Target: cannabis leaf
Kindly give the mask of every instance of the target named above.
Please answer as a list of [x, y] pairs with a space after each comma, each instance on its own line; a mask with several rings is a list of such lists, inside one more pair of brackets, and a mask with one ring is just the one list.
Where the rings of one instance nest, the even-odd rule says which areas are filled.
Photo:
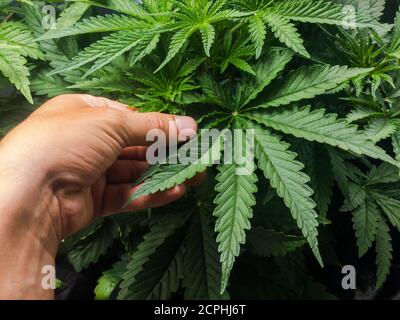
[[397, 166], [397, 162], [395, 161], [382, 150], [369, 140], [367, 136], [361, 132], [357, 131], [357, 127], [347, 124], [345, 120], [337, 119], [337, 115], [333, 114], [325, 114], [325, 109], [319, 109], [311, 111], [311, 107], [307, 106], [300, 109], [296, 107], [290, 108], [283, 111], [267, 114], [259, 112], [249, 115], [250, 118], [264, 125], [291, 135], [311, 141], [315, 141], [323, 143], [349, 151], [359, 155], [367, 155], [373, 158], [377, 158]]
[[213, 165], [214, 161], [219, 159], [221, 137], [219, 134], [212, 142], [211, 147], [208, 140], [209, 139], [203, 139], [199, 136], [180, 149], [180, 154], [186, 154], [189, 150], [191, 153], [190, 158], [186, 159], [190, 164], [178, 164], [165, 166], [161, 168], [162, 170], [154, 173], [150, 179], [146, 180], [134, 194], [128, 199], [127, 204], [142, 196], [144, 196], [168, 189], [180, 184], [193, 177], [198, 173], [205, 171], [209, 166]]
[[221, 298], [220, 291], [221, 268], [216, 240], [211, 225], [210, 212], [200, 204], [197, 210], [191, 219], [190, 225], [184, 247], [184, 261], [183, 270], [185, 293], [185, 299], [194, 300], [209, 299], [213, 300]]
[[377, 275], [376, 288], [380, 288], [385, 281], [389, 273], [391, 265], [392, 256], [392, 252], [391, 237], [389, 232], [389, 228], [383, 218], [379, 216], [378, 220], [376, 236], [376, 253]]
[[[134, 254], [135, 258], [128, 263], [120, 286], [121, 290], [119, 294], [119, 298], [124, 299], [148, 299], [158, 295], [158, 299], [166, 299], [168, 294], [172, 291], [176, 290], [178, 279], [179, 281], [182, 265], [182, 254], [178, 245], [178, 249], [174, 245], [168, 247], [168, 239], [173, 242], [177, 239], [174, 238], [175, 231], [181, 227], [188, 220], [189, 214], [182, 214], [170, 215], [158, 221], [144, 237]], [[154, 258], [154, 254], [158, 254], [158, 259]], [[147, 282], [147, 286], [142, 285]], [[151, 286], [149, 281], [152, 282]]]
[[369, 199], [364, 199], [362, 205], [356, 209], [353, 213], [353, 219], [354, 229], [356, 233], [357, 240], [357, 244], [359, 249], [359, 257], [362, 257], [368, 250], [372, 244], [375, 240], [378, 228], [379, 211], [375, 203]]
[[316, 203], [311, 199], [312, 191], [307, 184], [310, 179], [302, 170], [304, 166], [299, 162], [295, 160], [296, 154], [288, 150], [289, 145], [281, 141], [280, 138], [274, 135], [269, 131], [265, 129], [257, 129], [255, 132], [255, 153], [258, 160], [260, 169], [262, 169], [266, 178], [270, 181], [271, 186], [275, 189], [280, 197], [284, 199], [286, 205], [291, 211], [293, 217], [297, 222], [298, 226], [302, 231], [319, 263], [322, 265], [322, 260], [318, 248], [318, 242], [317, 237], [318, 233], [317, 228], [318, 224], [315, 209]]
[[[92, 263], [96, 263], [102, 255], [106, 254], [106, 253], [113, 243], [116, 236], [116, 229], [112, 221], [107, 221], [102, 225], [93, 233], [75, 243], [73, 248], [67, 253], [67, 258], [68, 260], [78, 272], [88, 267]], [[96, 241], [92, 240], [96, 239]]]
[[15, 22], [4, 22], [0, 24], [0, 71], [23, 94], [30, 103], [34, 103], [29, 88], [30, 83], [29, 78], [30, 73], [28, 68], [26, 65], [27, 63], [26, 56], [35, 59], [42, 59], [43, 55], [33, 37], [32, 33], [24, 26]]
[[285, 105], [304, 99], [308, 99], [324, 93], [336, 87], [343, 82], [360, 74], [364, 74], [372, 69], [359, 69], [355, 68], [349, 69], [344, 66], [326, 66], [320, 66], [302, 67], [296, 71], [292, 71], [284, 80], [278, 80], [273, 84], [273, 88], [268, 95], [263, 103], [257, 106], [257, 108], [278, 107], [276, 106]]
[[102, 276], [98, 280], [97, 286], [94, 291], [96, 300], [106, 300], [110, 299], [111, 294], [112, 294], [122, 280], [123, 274], [125, 273], [127, 265], [130, 257], [126, 255], [122, 257], [121, 261], [114, 263], [111, 269], [105, 271]]
[[171, 61], [182, 48], [191, 35], [198, 31], [201, 33], [204, 50], [207, 56], [209, 56], [211, 47], [215, 39], [215, 27], [212, 25], [220, 21], [241, 17], [246, 15], [238, 11], [231, 9], [223, 9], [227, 1], [225, 0], [218, 0], [212, 3], [201, 1], [177, 1], [178, 11], [173, 13], [172, 15], [175, 21], [172, 24], [172, 28], [178, 31], [172, 36], [171, 41], [166, 58], [156, 71], [156, 72], [162, 69], [167, 63]]
[[238, 175], [237, 171], [239, 166], [234, 164], [230, 165], [223, 164], [218, 167], [219, 175], [215, 178], [219, 182], [215, 188], [218, 194], [214, 201], [217, 206], [214, 212], [214, 216], [218, 217], [215, 228], [218, 234], [217, 239], [219, 245], [218, 249], [221, 253], [222, 273], [221, 293], [223, 293], [228, 283], [229, 276], [233, 266], [235, 258], [239, 255], [240, 249], [240, 244], [245, 243], [245, 230], [250, 229], [250, 220], [252, 217], [252, 212], [251, 207], [255, 205], [255, 199], [253, 195], [258, 189], [255, 185], [257, 178], [254, 173], [245, 175]]
[[[252, 253], [265, 257], [286, 255], [288, 253], [293, 251], [302, 246], [306, 243], [306, 240], [301, 237], [286, 234], [269, 229], [265, 229], [261, 227], [257, 227], [249, 231], [248, 234], [247, 246]], [[259, 244], [262, 243], [266, 245], [260, 246]]]

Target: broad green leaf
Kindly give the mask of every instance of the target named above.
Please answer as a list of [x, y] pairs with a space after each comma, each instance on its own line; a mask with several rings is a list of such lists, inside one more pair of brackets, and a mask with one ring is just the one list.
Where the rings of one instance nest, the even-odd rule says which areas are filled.
[[69, 27], [75, 24], [85, 13], [90, 7], [90, 4], [86, 3], [79, 2], [75, 2], [70, 4], [69, 4], [67, 8], [63, 10], [56, 22], [56, 30], [61, 30], [65, 28]]
[[259, 94], [270, 84], [291, 60], [293, 56], [289, 50], [276, 50], [268, 54], [268, 58], [266, 58], [258, 62], [254, 68], [256, 77], [246, 78], [243, 84], [243, 86], [245, 89], [243, 100], [244, 101], [240, 103], [242, 108], [249, 104], [252, 100], [256, 99]]
[[329, 90], [333, 89], [342, 83], [361, 74], [368, 73], [371, 69], [350, 68], [350, 69], [344, 66], [334, 66], [322, 65], [320, 66], [302, 67], [295, 71], [290, 72], [284, 79], [280, 79], [273, 83], [272, 89], [266, 97], [264, 102], [257, 106], [257, 108], [277, 107], [281, 105], [285, 105], [305, 99], [309, 99], [325, 93]]
[[[234, 163], [232, 164], [222, 164], [218, 166], [219, 173], [216, 178], [217, 184], [215, 188], [218, 194], [214, 201], [217, 206], [214, 211], [214, 215], [217, 219], [215, 229], [218, 234], [217, 239], [218, 249], [221, 254], [222, 272], [221, 293], [224, 292], [228, 284], [230, 273], [233, 267], [234, 262], [240, 251], [240, 245], [245, 243], [245, 230], [250, 230], [250, 219], [253, 217], [252, 208], [256, 203], [254, 194], [257, 190], [256, 184], [257, 180], [257, 176], [253, 173], [241, 174], [238, 170], [242, 166]], [[249, 154], [244, 155], [248, 158]]]
[[77, 69], [89, 63], [94, 62], [93, 66], [88, 70], [84, 76], [85, 77], [108, 64], [109, 63], [134, 47], [142, 40], [141, 35], [136, 31], [121, 31], [112, 34], [93, 44], [77, 55], [64, 65], [52, 71], [49, 75], [53, 75], [72, 70]]
[[366, 134], [368, 135], [371, 140], [375, 142], [375, 143], [387, 138], [393, 134], [397, 129], [396, 125], [392, 123], [389, 119], [379, 118], [375, 118], [369, 122], [367, 127], [365, 129]]
[[291, 252], [304, 245], [307, 241], [303, 238], [298, 236], [288, 235], [284, 233], [269, 229], [265, 229], [261, 227], [256, 227], [249, 231], [247, 237], [247, 243], [246, 245], [251, 253], [265, 257], [278, 256], [283, 256], [290, 252]]
[[249, 31], [256, 50], [256, 58], [259, 58], [261, 54], [263, 49], [266, 36], [266, 27], [264, 22], [262, 18], [259, 14], [255, 14], [255, 15], [249, 18]]
[[367, 185], [381, 184], [386, 183], [390, 183], [399, 182], [400, 178], [399, 172], [397, 167], [391, 165], [386, 163], [382, 163], [381, 165], [377, 166], [373, 166], [370, 172], [368, 173], [367, 178]]
[[368, 250], [372, 245], [376, 238], [378, 226], [378, 220], [380, 214], [376, 204], [373, 200], [366, 199], [361, 206], [354, 210], [352, 219], [353, 223], [353, 227], [356, 233], [357, 242], [358, 248], [358, 253], [359, 257], [364, 256]]
[[123, 276], [123, 280], [120, 286], [121, 290], [118, 296], [119, 299], [167, 299], [171, 291], [176, 290], [181, 275], [182, 261], [182, 254], [180, 251], [180, 246], [176, 243], [175, 238], [176, 231], [187, 221], [189, 214], [185, 213], [181, 214], [175, 213], [165, 217], [157, 222], [143, 238], [143, 241], [138, 245], [137, 250], [133, 253], [133, 257], [127, 265], [126, 270]]
[[169, 189], [177, 185], [181, 184], [185, 181], [193, 177], [198, 173], [202, 172], [212, 165], [214, 160], [219, 160], [220, 152], [220, 146], [221, 140], [220, 136], [213, 139], [212, 144], [198, 136], [180, 149], [181, 155], [183, 150], [191, 153], [190, 155], [189, 164], [178, 164], [164, 165], [161, 167], [161, 171], [156, 170], [152, 176], [141, 184], [139, 189], [128, 199], [127, 204], [140, 197], [152, 194]]
[[379, 215], [376, 237], [376, 257], [377, 273], [376, 288], [380, 288], [385, 282], [390, 271], [392, 259], [392, 251], [393, 251], [391, 243], [390, 229], [385, 221], [386, 220]]
[[122, 260], [117, 262], [113, 264], [112, 268], [103, 272], [102, 276], [98, 279], [97, 284], [94, 290], [95, 300], [106, 300], [110, 299], [111, 295], [117, 287], [122, 280], [123, 274], [125, 273], [127, 265], [130, 257], [126, 255], [122, 257]]
[[307, 58], [310, 58], [310, 56], [303, 44], [303, 40], [297, 30], [292, 23], [288, 20], [284, 18], [277, 15], [267, 15], [263, 17], [267, 23], [271, 28], [275, 36], [283, 43], [297, 53]]
[[59, 27], [55, 30], [51, 30], [39, 38], [39, 40], [45, 40], [65, 37], [68, 36], [79, 35], [89, 33], [94, 33], [113, 32], [125, 30], [139, 29], [143, 29], [143, 25], [138, 21], [130, 17], [124, 15], [108, 14], [103, 16], [90, 17], [74, 25], [68, 26]]
[[266, 129], [255, 129], [255, 151], [259, 164], [259, 168], [263, 171], [265, 176], [269, 181], [272, 187], [276, 189], [277, 193], [284, 201], [286, 205], [290, 210], [294, 219], [295, 219], [304, 236], [307, 240], [318, 262], [322, 265], [322, 260], [319, 252], [317, 236], [318, 234], [317, 228], [318, 224], [317, 219], [317, 214], [315, 210], [316, 205], [312, 198], [313, 191], [308, 185], [310, 178], [302, 171], [304, 167], [301, 163], [295, 160], [296, 154], [288, 150], [289, 145], [281, 141], [280, 137], [276, 136]]
[[361, 131], [358, 131], [356, 126], [348, 124], [344, 119], [337, 119], [337, 114], [326, 114], [324, 109], [318, 109], [311, 111], [310, 106], [300, 108], [294, 107], [285, 109], [268, 114], [263, 112], [248, 113], [249, 118], [266, 126], [293, 136], [311, 141], [327, 144], [334, 147], [337, 147], [343, 150], [352, 152], [358, 155], [366, 155], [372, 158], [383, 160], [398, 167], [399, 164], [371, 141], [369, 140], [367, 135]]
[[169, 45], [168, 53], [165, 59], [161, 65], [159, 66], [155, 72], [156, 73], [166, 66], [178, 53], [184, 45], [188, 38], [195, 32], [195, 28], [191, 27], [185, 27], [174, 34], [171, 40], [170, 47]]
[[33, 104], [33, 99], [31, 95], [29, 86], [30, 84], [29, 78], [28, 78], [30, 74], [28, 69], [26, 66], [26, 59], [22, 56], [16, 53], [16, 49], [12, 47], [7, 45], [2, 45], [0, 42], [0, 72], [14, 84], [17, 89], [24, 95], [29, 102]]
[[73, 266], [77, 272], [87, 268], [90, 264], [95, 263], [106, 253], [113, 243], [116, 235], [116, 230], [115, 226], [111, 221], [107, 221], [98, 229], [92, 234], [88, 237], [82, 240], [77, 242], [71, 250], [66, 255], [67, 259]]
[[393, 150], [395, 154], [395, 158], [399, 163], [400, 161], [400, 131], [398, 131], [393, 134], [392, 139]]
[[[15, 56], [22, 55], [20, 56], [30, 57], [34, 59], [43, 59], [43, 53], [39, 49], [39, 47], [29, 29], [25, 26], [16, 22], [8, 22], [4, 23], [0, 23], [0, 51], [7, 50], [7, 47], [14, 51]], [[17, 59], [17, 57], [14, 58]]]
[[272, 12], [280, 15], [290, 20], [303, 22], [314, 23], [328, 24], [342, 26], [353, 26], [349, 23], [354, 23], [354, 28], [374, 28], [378, 30], [386, 30], [385, 26], [378, 23], [375, 19], [368, 16], [362, 16], [354, 12], [354, 16], [349, 21], [349, 12], [342, 5], [331, 3], [333, 2], [322, 0], [315, 1], [303, 0], [298, 1], [284, 1], [272, 9]]
[[191, 222], [185, 242], [183, 271], [184, 279], [183, 285], [185, 289], [184, 298], [190, 300], [215, 300], [227, 297], [225, 295], [220, 296], [221, 276], [221, 267], [217, 245], [213, 230], [210, 224], [210, 212], [200, 205], [191, 218]]
[[214, 42], [215, 38], [215, 28], [210, 24], [206, 24], [208, 25], [205, 25], [200, 28], [200, 32], [202, 36], [202, 40], [204, 49], [205, 52], [208, 57], [210, 56], [210, 51], [211, 47]]
[[399, 230], [400, 232], [400, 201], [396, 199], [391, 198], [381, 192], [377, 191], [371, 191], [370, 193], [372, 196], [377, 202], [377, 203], [383, 212], [387, 217], [393, 226]]

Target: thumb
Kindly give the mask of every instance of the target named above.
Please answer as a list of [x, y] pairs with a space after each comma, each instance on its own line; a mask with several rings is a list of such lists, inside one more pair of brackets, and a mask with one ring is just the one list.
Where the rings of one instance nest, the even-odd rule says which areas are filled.
[[185, 141], [189, 138], [193, 138], [196, 134], [197, 128], [197, 124], [193, 118], [185, 116], [178, 116], [161, 113], [152, 112], [148, 113], [141, 113], [136, 111], [121, 103], [102, 97], [95, 97], [87, 95], [82, 95], [82, 99], [88, 104], [93, 107], [102, 107], [107, 108], [107, 112], [116, 118], [116, 130], [121, 134], [125, 145], [122, 147], [137, 146], [143, 146], [151, 144], [155, 140], [150, 138], [152, 134], [163, 133], [167, 141], [171, 140], [176, 141]]

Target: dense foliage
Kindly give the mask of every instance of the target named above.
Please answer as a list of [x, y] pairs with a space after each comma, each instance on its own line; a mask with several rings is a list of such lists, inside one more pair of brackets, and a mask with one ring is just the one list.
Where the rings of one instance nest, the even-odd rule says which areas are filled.
[[[340, 285], [340, 265], [359, 264], [352, 242], [357, 244], [359, 258], [373, 256], [376, 266], [373, 289], [380, 289], [384, 285], [393, 264], [392, 238], [400, 229], [400, 102], [399, 98], [400, 12], [395, 16], [396, 1], [389, 3], [384, 17], [385, 0], [105, 0], [49, 1], [59, 14], [55, 24], [51, 24], [51, 16], [41, 1], [0, 1], [0, 129], [4, 133], [33, 109], [45, 99], [62, 93], [81, 92], [107, 96], [147, 111], [167, 112], [194, 116], [202, 128], [233, 129], [254, 129], [254, 147], [257, 170], [249, 175], [236, 175], [239, 164], [164, 164], [153, 166], [141, 180], [142, 186], [131, 199], [170, 188], [208, 169], [208, 181], [203, 187], [189, 191], [181, 201], [160, 209], [102, 219], [63, 242], [63, 254], [78, 272], [101, 260], [114, 261], [112, 267], [104, 271], [95, 290], [96, 299], [164, 299], [175, 297], [191, 299], [260, 298], [335, 298], [318, 281], [324, 282], [323, 272], [337, 272], [336, 287]], [[210, 157], [216, 148], [200, 148], [201, 157]], [[339, 268], [335, 269], [320, 269], [324, 264]], [[347, 232], [350, 223], [355, 232]]]

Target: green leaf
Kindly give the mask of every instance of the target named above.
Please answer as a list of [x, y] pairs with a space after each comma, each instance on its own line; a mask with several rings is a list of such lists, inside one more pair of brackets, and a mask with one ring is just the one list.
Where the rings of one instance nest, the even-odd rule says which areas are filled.
[[110, 36], [105, 37], [97, 42], [86, 48], [66, 64], [52, 71], [49, 75], [52, 75], [68, 71], [77, 69], [89, 63], [94, 62], [93, 66], [86, 73], [83, 77], [87, 76], [106, 65], [134, 47], [142, 40], [141, 35], [136, 31], [122, 31], [111, 34]]
[[347, 198], [349, 197], [349, 175], [348, 177], [349, 172], [348, 168], [347, 168], [345, 160], [341, 153], [338, 152], [338, 150], [332, 149], [328, 149], [328, 151], [330, 158], [330, 162], [332, 170], [333, 175], [343, 195]]
[[254, 56], [254, 50], [253, 46], [248, 45], [248, 40], [244, 40], [243, 37], [238, 37], [232, 44], [232, 33], [228, 33], [225, 37], [225, 42], [224, 40], [223, 46], [225, 49], [223, 61], [221, 63], [221, 73], [224, 73], [230, 64], [234, 65], [235, 67], [252, 75], [256, 75], [251, 65], [246, 60]]
[[319, 252], [317, 236], [318, 234], [317, 228], [318, 224], [317, 219], [317, 214], [315, 210], [316, 205], [312, 198], [313, 191], [307, 184], [311, 179], [302, 171], [304, 167], [301, 163], [295, 160], [296, 154], [288, 150], [289, 145], [281, 141], [280, 138], [272, 134], [269, 130], [263, 129], [255, 129], [255, 153], [259, 163], [259, 168], [263, 171], [265, 176], [269, 181], [272, 187], [276, 189], [277, 193], [284, 201], [286, 205], [290, 210], [294, 219], [297, 221], [297, 225], [302, 231], [319, 263], [322, 265], [322, 260]]
[[367, 193], [364, 187], [361, 185], [353, 183], [349, 183], [348, 185], [349, 191], [348, 200], [351, 210], [363, 205], [366, 200], [367, 196]]
[[240, 58], [237, 58], [233, 57], [226, 61], [226, 63], [229, 63], [233, 65], [238, 69], [248, 73], [252, 75], [255, 75], [255, 73], [253, 69], [250, 64], [246, 61]]
[[199, 28], [202, 38], [202, 39], [204, 50], [207, 56], [209, 57], [210, 55], [210, 51], [211, 47], [214, 42], [215, 38], [215, 29], [211, 24], [207, 24]]
[[258, 62], [254, 68], [256, 77], [246, 78], [244, 81], [243, 86], [245, 89], [244, 95], [243, 102], [240, 103], [242, 108], [249, 104], [253, 100], [270, 84], [285, 67], [291, 60], [293, 56], [289, 50], [276, 50], [268, 54], [268, 59], [264, 59]]
[[386, 0], [356, 0], [359, 14], [360, 13], [364, 16], [369, 16], [369, 15], [377, 19], [378, 19], [383, 15], [386, 3]]
[[397, 167], [391, 165], [386, 163], [382, 163], [381, 165], [377, 166], [373, 166], [367, 176], [367, 185], [381, 184], [386, 183], [390, 183], [399, 182], [400, 178], [399, 172]]
[[398, 167], [398, 163], [372, 142], [365, 133], [358, 131], [356, 126], [348, 124], [344, 119], [337, 119], [337, 114], [325, 114], [325, 109], [318, 109], [311, 111], [310, 106], [301, 108], [293, 107], [267, 114], [263, 112], [248, 113], [248, 117], [266, 126], [293, 136], [311, 141], [327, 144], [334, 147], [337, 147], [343, 150], [352, 152], [358, 155], [366, 155], [375, 159], [380, 159]]
[[309, 99], [325, 93], [329, 90], [333, 89], [345, 81], [364, 73], [371, 71], [371, 69], [350, 68], [350, 69], [344, 66], [334, 66], [322, 65], [320, 66], [302, 67], [295, 71], [290, 72], [285, 79], [280, 80], [275, 83], [273, 88], [267, 96], [264, 103], [260, 104], [258, 108], [276, 107], [281, 105], [285, 105], [305, 99]]
[[393, 31], [392, 39], [390, 43], [388, 50], [387, 48], [387, 53], [389, 56], [392, 55], [396, 56], [399, 53], [397, 52], [400, 48], [400, 12], [399, 10], [396, 14]]
[[66, 83], [62, 80], [60, 76], [56, 75], [52, 76], [48, 76], [49, 69], [43, 69], [39, 73], [32, 77], [31, 86], [31, 90], [37, 95], [44, 95], [48, 97], [54, 97], [58, 95], [72, 93], [74, 91], [66, 87]]
[[179, 164], [163, 165], [160, 172], [157, 170], [150, 178], [145, 181], [135, 193], [131, 195], [127, 202], [127, 204], [143, 196], [145, 196], [169, 189], [177, 185], [181, 184], [185, 181], [193, 177], [198, 173], [205, 171], [209, 166], [213, 165], [213, 160], [219, 159], [220, 153], [220, 145], [221, 141], [220, 136], [213, 140], [211, 146], [209, 142], [199, 136], [182, 147], [179, 152], [186, 155], [186, 151], [191, 153], [189, 164]]
[[379, 141], [387, 138], [393, 134], [397, 129], [396, 125], [392, 123], [389, 119], [379, 118], [375, 118], [369, 122], [367, 127], [365, 129], [366, 134], [368, 135], [371, 140], [375, 142], [379, 142]]
[[247, 246], [252, 254], [259, 255], [264, 257], [279, 256], [283, 256], [290, 252], [291, 252], [304, 245], [307, 241], [303, 238], [298, 236], [288, 235], [284, 233], [273, 230], [265, 229], [261, 227], [256, 227], [249, 231], [247, 235]]
[[136, 18], [143, 19], [145, 20], [149, 18], [148, 12], [137, 2], [139, 1], [131, 0], [109, 0], [105, 1], [101, 0], [78, 0], [79, 2], [88, 3], [92, 5], [110, 9], [118, 12], [126, 14], [132, 16]]
[[146, 234], [134, 253], [132, 259], [127, 266], [127, 270], [123, 276], [123, 280], [120, 286], [121, 290], [118, 296], [119, 299], [168, 299], [171, 293], [177, 290], [182, 271], [182, 250], [179, 244], [179, 234], [176, 234], [177, 230], [182, 227], [189, 217], [188, 213], [181, 214], [176, 213], [166, 216], [151, 228], [150, 232]]
[[[280, 15], [290, 20], [303, 22], [327, 24], [334, 25], [343, 26], [345, 22], [349, 19], [347, 9], [346, 11], [342, 5], [332, 3], [332, 2], [323, 0], [313, 1], [305, 0], [295, 1], [296, 2], [289, 1], [285, 1], [274, 7], [272, 12]], [[378, 30], [386, 30], [385, 26], [381, 25], [369, 16], [362, 16], [358, 14], [355, 14], [354, 21], [356, 28], [374, 28]]]
[[353, 227], [355, 231], [357, 240], [358, 252], [359, 257], [364, 256], [368, 250], [372, 245], [376, 238], [378, 226], [378, 221], [380, 214], [375, 202], [367, 198], [360, 207], [357, 208], [353, 213]]
[[226, 295], [220, 296], [221, 274], [221, 266], [219, 260], [219, 254], [213, 230], [210, 225], [210, 212], [200, 205], [192, 217], [191, 222], [185, 242], [183, 271], [184, 279], [183, 285], [185, 289], [184, 297], [188, 300], [215, 300], [227, 297]]
[[258, 59], [262, 53], [262, 49], [263, 49], [266, 36], [266, 27], [264, 22], [261, 16], [257, 14], [255, 14], [255, 15], [249, 18], [249, 31], [256, 50], [256, 58]]
[[106, 300], [110, 299], [111, 294], [112, 294], [122, 280], [123, 274], [125, 273], [127, 265], [130, 257], [126, 255], [122, 257], [122, 260], [117, 262], [113, 264], [112, 268], [103, 272], [102, 276], [98, 279], [97, 284], [94, 290], [95, 296], [95, 300]]
[[264, 18], [269, 26], [270, 26], [274, 34], [279, 40], [290, 48], [297, 53], [307, 58], [311, 58], [309, 54], [306, 50], [303, 44], [303, 40], [297, 30], [292, 23], [288, 20], [284, 18], [277, 15], [265, 15]]
[[348, 122], [350, 123], [354, 122], [368, 118], [377, 114], [375, 111], [370, 108], [361, 106], [353, 109], [350, 112], [346, 117]]
[[29, 76], [29, 69], [25, 66], [26, 62], [26, 59], [20, 55], [16, 55], [13, 48], [7, 47], [2, 47], [0, 44], [0, 71], [3, 75], [9, 79], [11, 83], [15, 85], [15, 86], [26, 98], [29, 102], [33, 104], [33, 99], [30, 92], [29, 85], [30, 84], [28, 76]]
[[39, 49], [38, 45], [29, 29], [25, 26], [16, 22], [7, 22], [5, 23], [0, 23], [0, 47], [1, 51], [6, 50], [8, 47], [14, 51], [14, 55], [19, 55], [36, 59], [43, 59], [43, 53]]
[[395, 158], [399, 163], [400, 161], [400, 131], [396, 131], [392, 136], [392, 140], [393, 150], [395, 154]]
[[90, 264], [95, 263], [106, 253], [113, 243], [116, 235], [116, 229], [112, 221], [107, 221], [94, 233], [88, 237], [76, 243], [72, 249], [67, 253], [67, 259], [72, 265], [77, 272], [87, 268]]
[[130, 55], [130, 66], [134, 66], [135, 64], [139, 62], [146, 56], [151, 54], [156, 48], [160, 40], [160, 34], [158, 33], [155, 34], [151, 33], [147, 33], [149, 34], [145, 34], [145, 35], [142, 39], [136, 46]]
[[121, 77], [121, 74], [117, 74], [116, 76], [105, 77], [101, 78], [93, 78], [89, 80], [78, 81], [74, 85], [67, 87], [70, 89], [78, 89], [87, 91], [94, 90], [102, 90], [106, 92], [128, 92], [132, 91], [133, 85], [132, 81], [129, 81]]
[[90, 4], [86, 3], [78, 2], [73, 2], [75, 3], [70, 3], [67, 8], [63, 10], [56, 22], [56, 30], [61, 30], [65, 28], [69, 27], [75, 24], [85, 13], [90, 7]]
[[390, 231], [388, 226], [384, 219], [379, 215], [378, 221], [376, 237], [376, 255], [377, 275], [376, 288], [380, 288], [385, 282], [390, 271], [392, 258], [392, 250]]
[[97, 218], [97, 219], [90, 224], [90, 225], [83, 229], [82, 229], [75, 233], [70, 235], [64, 239], [63, 239], [62, 243], [62, 247], [63, 251], [68, 251], [73, 248], [74, 245], [80, 241], [89, 238], [94, 234], [102, 227], [105, 222], [105, 218]]
[[45, 40], [64, 37], [68, 36], [79, 35], [89, 33], [95, 33], [112, 32], [126, 30], [139, 29], [143, 29], [143, 25], [136, 20], [130, 17], [124, 15], [109, 14], [102, 16], [91, 17], [80, 22], [69, 26], [63, 26], [63, 29], [57, 25], [57, 29], [49, 31], [37, 40]]
[[223, 164], [218, 167], [219, 173], [216, 178], [218, 183], [214, 189], [219, 193], [214, 201], [217, 206], [214, 211], [214, 215], [217, 219], [215, 229], [218, 234], [217, 241], [219, 244], [218, 250], [221, 254], [222, 271], [221, 294], [224, 292], [228, 284], [229, 276], [234, 264], [235, 258], [240, 254], [240, 245], [245, 243], [245, 230], [250, 230], [250, 220], [253, 215], [251, 207], [257, 204], [253, 195], [257, 190], [255, 183], [257, 182], [257, 177], [254, 173], [247, 175], [238, 175], [237, 170], [240, 166], [235, 164]]
[[306, 168], [309, 175], [311, 179], [310, 183], [311, 187], [314, 191], [314, 198], [317, 204], [317, 208], [319, 213], [319, 217], [327, 218], [326, 217], [329, 207], [333, 193], [333, 176], [330, 161], [329, 154], [323, 146], [319, 145], [313, 145], [312, 147], [311, 154], [307, 154], [308, 164], [306, 161]]
[[169, 47], [167, 56], [163, 62], [157, 69], [155, 72], [156, 73], [166, 66], [178, 53], [184, 45], [188, 38], [194, 33], [195, 29], [192, 27], [186, 27], [181, 29], [172, 36], [171, 42]]
[[389, 220], [394, 227], [397, 228], [400, 232], [400, 201], [396, 199], [391, 198], [385, 195], [378, 191], [371, 191], [370, 193]]

